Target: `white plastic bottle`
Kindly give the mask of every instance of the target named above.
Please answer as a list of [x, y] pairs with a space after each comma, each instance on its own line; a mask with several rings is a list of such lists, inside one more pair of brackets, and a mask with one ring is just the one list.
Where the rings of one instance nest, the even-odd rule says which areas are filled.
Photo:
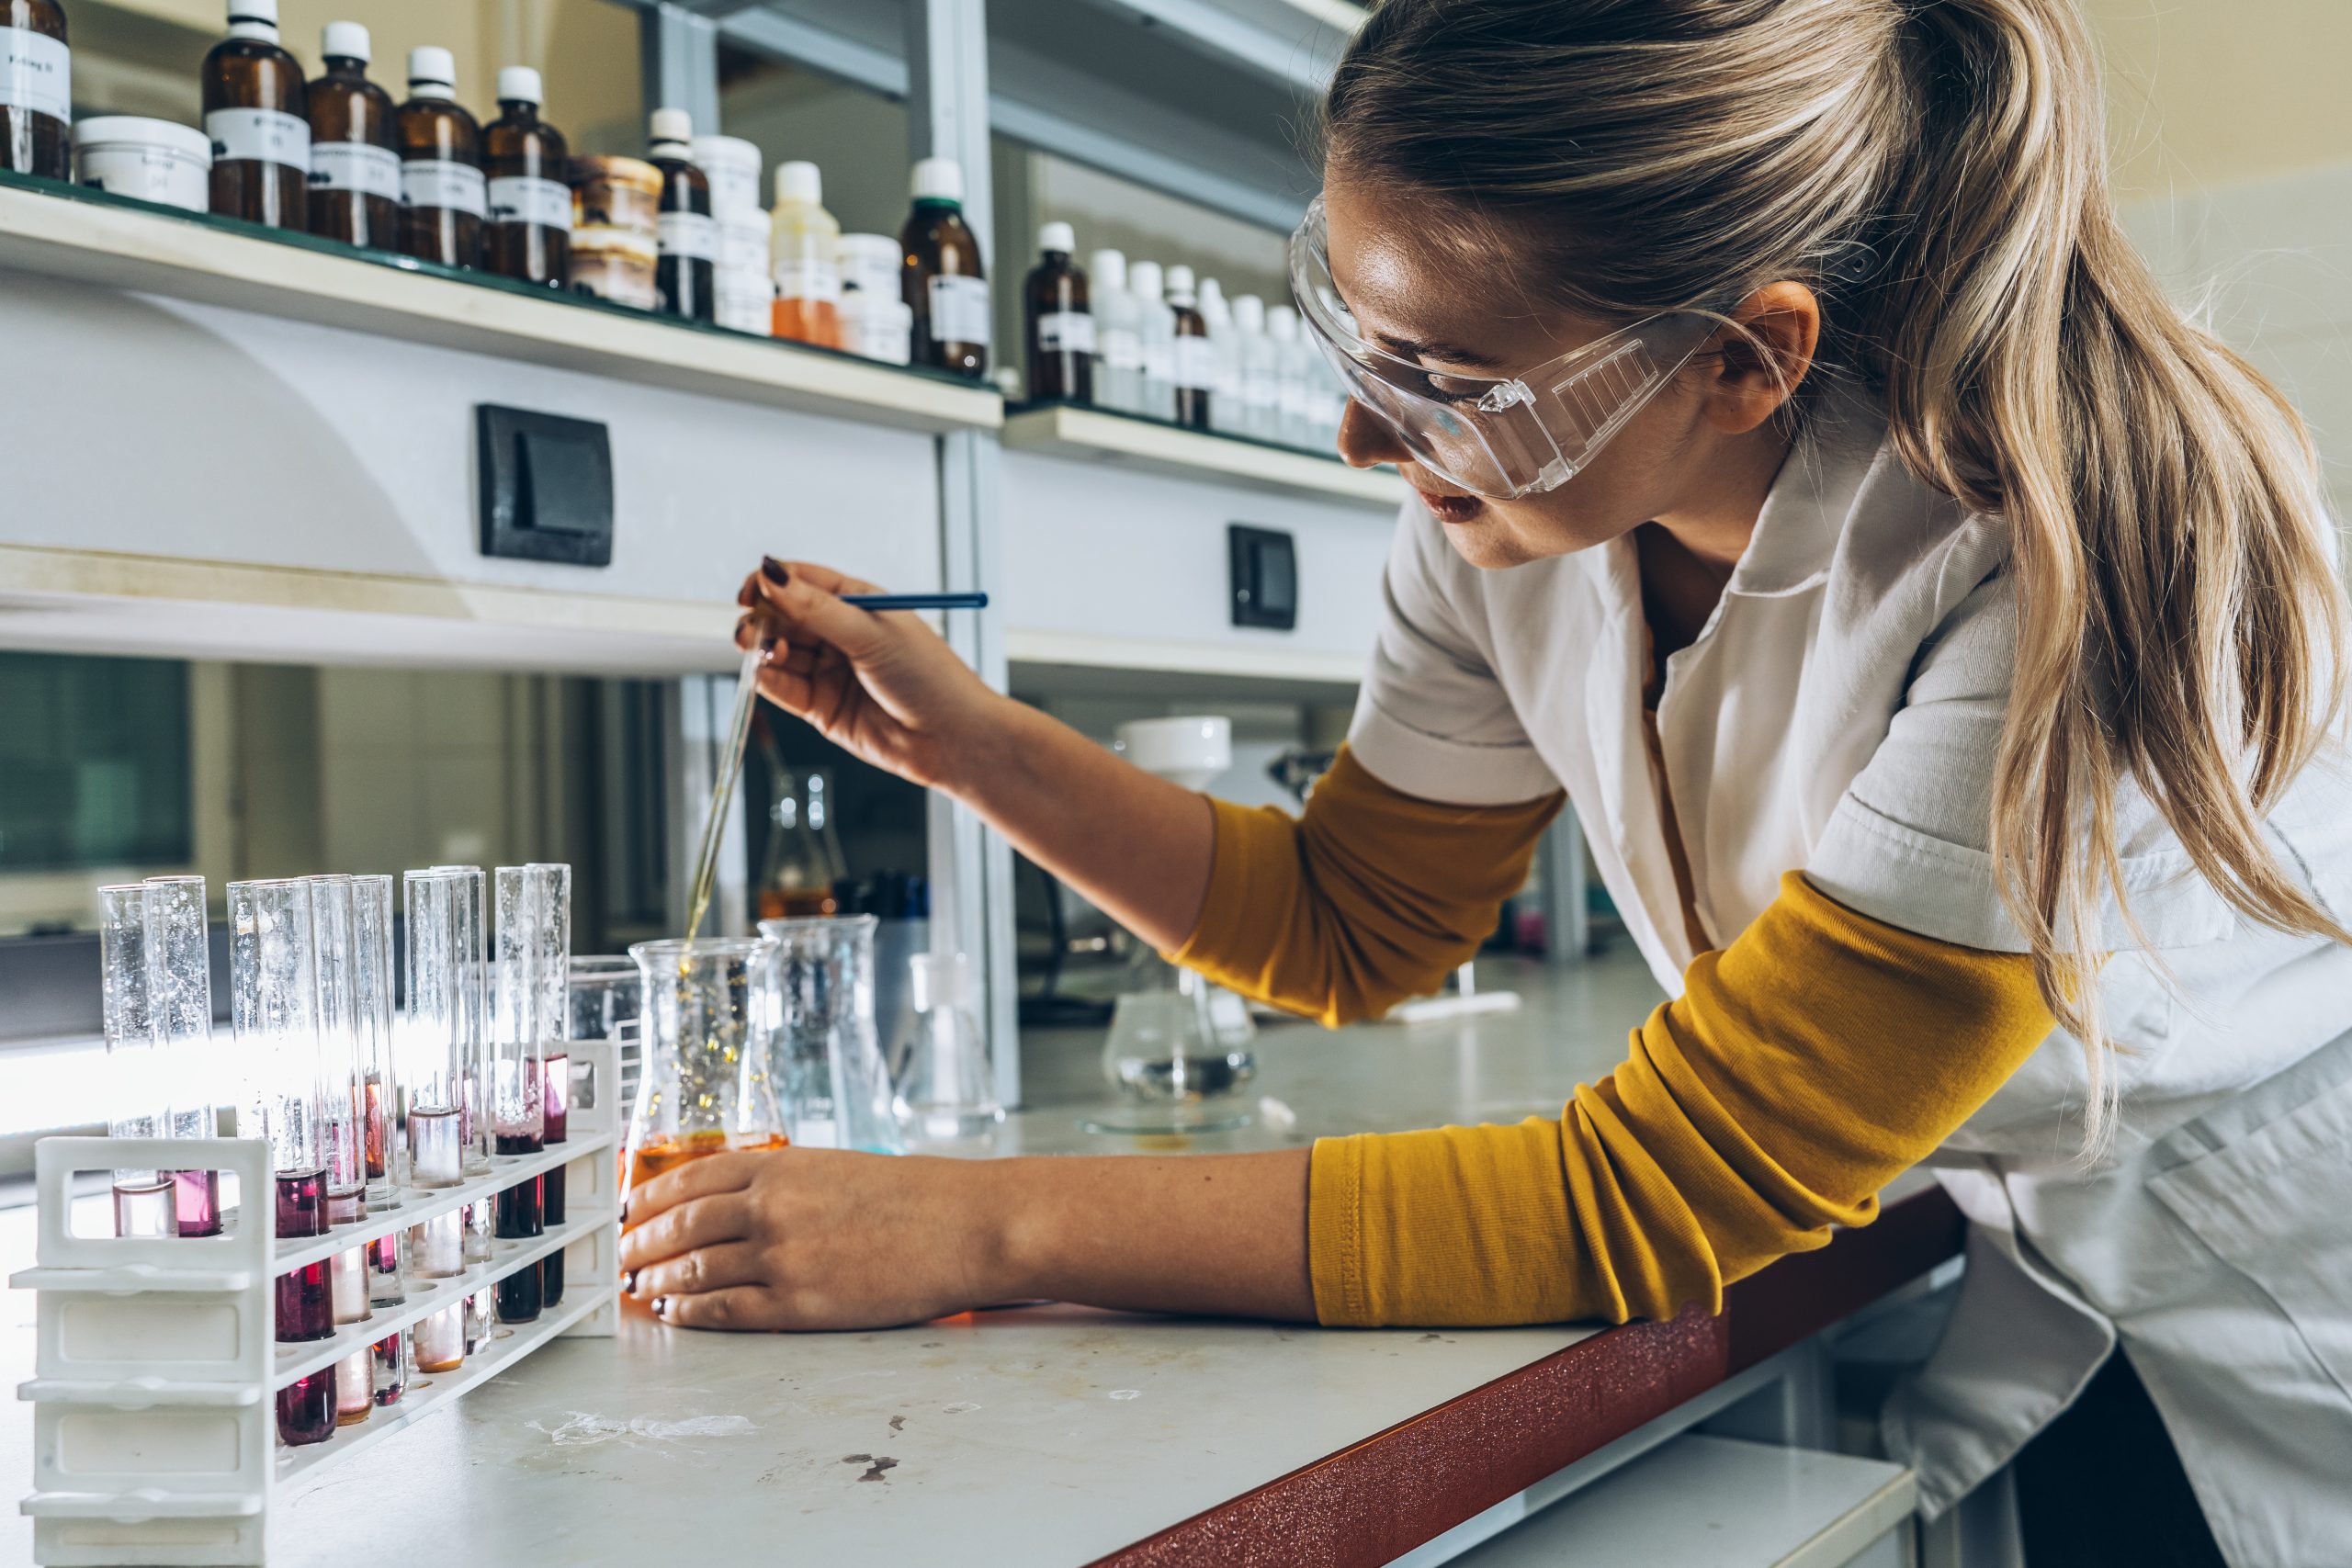
[[1221, 433], [1246, 434], [1241, 392], [1241, 377], [1233, 310], [1226, 299], [1216, 277], [1201, 279], [1197, 291], [1197, 304], [1207, 329], [1213, 360], [1210, 408], [1211, 428]]
[[1174, 313], [1164, 299], [1165, 277], [1158, 262], [1139, 261], [1132, 265], [1129, 276], [1131, 295], [1136, 306], [1142, 365], [1142, 394], [1136, 412], [1152, 418], [1172, 422], [1175, 412], [1173, 358]]
[[1267, 311], [1267, 330], [1270, 342], [1270, 368], [1274, 384], [1272, 402], [1269, 412], [1269, 438], [1300, 447], [1318, 446], [1317, 403], [1321, 394], [1313, 362], [1314, 349], [1301, 339], [1299, 320], [1295, 308], [1284, 304]]
[[1239, 425], [1244, 434], [1263, 441], [1281, 441], [1285, 438], [1281, 413], [1280, 347], [1267, 333], [1267, 310], [1262, 298], [1246, 294], [1234, 302], [1242, 411]]
[[1092, 253], [1088, 261], [1091, 306], [1098, 328], [1092, 378], [1097, 406], [1130, 414], [1143, 411], [1143, 355], [1137, 303], [1129, 290], [1127, 259], [1121, 251], [1106, 249]]

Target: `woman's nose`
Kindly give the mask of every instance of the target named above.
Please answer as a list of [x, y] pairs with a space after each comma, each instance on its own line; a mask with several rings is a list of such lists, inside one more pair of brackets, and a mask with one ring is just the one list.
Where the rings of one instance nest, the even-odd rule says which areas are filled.
[[1402, 443], [1392, 427], [1361, 402], [1351, 398], [1346, 404], [1337, 435], [1337, 446], [1340, 454], [1350, 466], [1368, 469], [1385, 463], [1401, 464], [1412, 460], [1411, 451]]

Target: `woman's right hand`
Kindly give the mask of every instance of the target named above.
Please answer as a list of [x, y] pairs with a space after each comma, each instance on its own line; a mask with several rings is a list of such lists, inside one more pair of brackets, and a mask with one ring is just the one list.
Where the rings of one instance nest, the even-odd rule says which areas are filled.
[[922, 785], [955, 791], [970, 774], [987, 738], [1000, 728], [997, 708], [1011, 700], [990, 690], [919, 615], [906, 612], [875, 613], [843, 604], [839, 595], [882, 591], [821, 565], [764, 558], [738, 595], [746, 612], [736, 626], [737, 646], [745, 649], [774, 641], [760, 683], [764, 696], [861, 759]]

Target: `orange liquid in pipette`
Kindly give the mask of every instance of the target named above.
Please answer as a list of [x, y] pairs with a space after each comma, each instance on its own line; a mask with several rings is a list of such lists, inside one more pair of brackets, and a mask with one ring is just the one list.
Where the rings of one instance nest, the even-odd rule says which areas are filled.
[[[627, 1164], [626, 1184], [631, 1190], [667, 1171], [673, 1170], [695, 1160], [721, 1153], [770, 1151], [788, 1146], [789, 1139], [781, 1134], [741, 1135], [719, 1133], [698, 1133], [681, 1139], [665, 1139], [646, 1145], [624, 1158]], [[623, 1309], [651, 1317], [650, 1304], [624, 1293], [620, 1298]]]

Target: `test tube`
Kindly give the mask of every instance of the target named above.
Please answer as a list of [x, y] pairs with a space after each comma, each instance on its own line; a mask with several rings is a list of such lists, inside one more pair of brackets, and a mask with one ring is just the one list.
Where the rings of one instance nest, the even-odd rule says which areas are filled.
[[[569, 1052], [559, 1048], [543, 1057], [544, 1142], [549, 1145], [567, 1142], [570, 1065]], [[559, 1165], [547, 1171], [543, 1179], [542, 1218], [547, 1228], [560, 1227], [566, 1219], [567, 1167]], [[542, 1306], [550, 1309], [560, 1303], [565, 1288], [564, 1251], [560, 1247], [544, 1258], [540, 1265]]]
[[[266, 1137], [271, 1145], [278, 1237], [325, 1234], [326, 1148], [315, 933], [311, 886], [299, 879], [233, 882], [229, 885], [232, 1029], [248, 1081], [239, 1120], [241, 1135]], [[334, 1329], [329, 1265], [324, 1260], [280, 1275], [277, 1281], [277, 1338], [282, 1343], [330, 1338]], [[336, 1426], [335, 1371], [328, 1367], [278, 1391], [277, 1414], [279, 1437], [289, 1445], [315, 1443], [332, 1437]]]
[[388, 874], [354, 876], [355, 987], [356, 991], [363, 1143], [368, 1201], [380, 1205], [390, 1203], [405, 1179], [400, 1142], [392, 1136], [394, 1078], [392, 1066], [394, 1008], [392, 878]]
[[[170, 1136], [182, 1139], [211, 1139], [217, 1135], [216, 1094], [230, 1077], [212, 1034], [212, 997], [205, 880], [200, 874], [152, 877], [144, 881], [146, 950], [153, 1025], [170, 1105]], [[176, 1230], [181, 1236], [215, 1236], [222, 1230], [219, 1171], [207, 1168], [174, 1171]]]
[[[496, 1153], [505, 1156], [538, 1153], [543, 1144], [544, 1093], [538, 1015], [545, 995], [538, 964], [551, 880], [537, 867], [501, 866], [494, 873], [495, 914], [492, 1089]], [[543, 1234], [541, 1178], [534, 1175], [499, 1189], [494, 1200], [494, 1232], [499, 1239], [526, 1240]], [[493, 1292], [498, 1318], [509, 1322], [535, 1321], [541, 1310], [540, 1272], [536, 1267], [516, 1270], [498, 1280]]]
[[[398, 1040], [399, 1107], [407, 1134], [410, 1182], [425, 1190], [458, 1187], [464, 1179], [465, 1092], [469, 958], [463, 879], [453, 872], [426, 870], [405, 873], [407, 1009]], [[448, 1278], [465, 1271], [462, 1213], [453, 1210], [410, 1227], [407, 1270], [419, 1279]], [[463, 1361], [463, 1306], [454, 1304], [419, 1323], [410, 1336], [418, 1371], [429, 1374], [453, 1370]]]
[[461, 1132], [465, 1175], [485, 1175], [490, 1168], [492, 1133], [488, 1111], [489, 1055], [489, 993], [485, 947], [484, 877], [480, 866], [435, 865], [429, 871], [450, 875], [456, 882], [462, 957], [459, 975], [462, 996], [464, 1087]]
[[[364, 1220], [367, 1177], [365, 1105], [361, 1066], [362, 1047], [356, 886], [351, 875], [329, 874], [310, 876], [320, 1003], [320, 1030], [328, 1224], [333, 1227]], [[371, 1314], [369, 1280], [364, 1244], [336, 1253], [329, 1262], [333, 1322], [336, 1327], [367, 1321]], [[368, 1350], [361, 1348], [334, 1367], [337, 1425], [346, 1426], [364, 1421], [373, 1409], [373, 1372]]]
[[[170, 1113], [157, 1066], [145, 928], [146, 888], [135, 883], [99, 888], [102, 1025], [106, 1045], [110, 1136], [154, 1139], [169, 1135]], [[175, 1189], [167, 1170], [125, 1168], [114, 1171], [112, 1188], [115, 1233], [119, 1237], [168, 1237], [176, 1234]]]
[[[398, 1076], [395, 1066], [392, 877], [388, 874], [354, 876], [355, 986], [357, 998], [363, 1157], [367, 1174], [366, 1201], [379, 1207], [390, 1205], [406, 1181], [406, 1148], [399, 1114]], [[370, 1307], [397, 1306], [406, 1300], [401, 1274], [401, 1232], [395, 1227], [369, 1241], [365, 1250]], [[376, 1388], [383, 1390], [380, 1365]], [[396, 1335], [389, 1342], [397, 1349]]]
[[[552, 1145], [567, 1141], [570, 1062], [568, 1049], [571, 1015], [571, 866], [536, 863], [530, 869], [545, 874], [548, 900], [538, 934], [539, 995], [537, 1020], [541, 1038], [541, 1088], [543, 1143]], [[541, 1178], [541, 1219], [545, 1227], [560, 1226], [566, 1218], [566, 1167], [558, 1164]], [[543, 1259], [539, 1267], [542, 1306], [550, 1309], [561, 1301], [565, 1283], [563, 1250], [560, 1247]]]

